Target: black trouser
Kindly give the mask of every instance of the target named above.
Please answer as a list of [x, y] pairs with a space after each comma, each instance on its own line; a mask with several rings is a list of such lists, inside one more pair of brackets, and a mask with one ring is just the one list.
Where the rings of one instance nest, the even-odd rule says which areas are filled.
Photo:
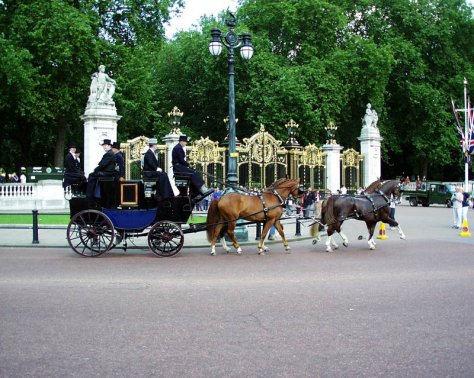
[[97, 182], [100, 176], [101, 177], [113, 177], [115, 176], [115, 172], [91, 172], [93, 173], [89, 174], [87, 185], [86, 197], [91, 199], [95, 197], [94, 196], [96, 190]]
[[191, 188], [193, 195], [194, 196], [198, 195], [202, 186], [204, 185], [204, 181], [202, 177], [201, 173], [198, 173], [188, 167], [178, 164], [177, 164], [173, 166], [173, 170], [175, 175], [180, 173], [189, 177], [191, 182], [192, 187]]
[[143, 177], [147, 179], [154, 178], [158, 179], [156, 181], [158, 188], [157, 192], [163, 199], [170, 198], [174, 197], [174, 193], [170, 183], [168, 175], [166, 173], [157, 171], [156, 172], [152, 171], [147, 171], [143, 173]]

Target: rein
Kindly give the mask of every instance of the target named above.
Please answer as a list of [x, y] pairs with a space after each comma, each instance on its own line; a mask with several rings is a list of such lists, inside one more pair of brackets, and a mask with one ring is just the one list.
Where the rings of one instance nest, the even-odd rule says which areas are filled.
[[[354, 219], [358, 219], [372, 213], [374, 214], [376, 219], [378, 218], [378, 211], [389, 206], [389, 201], [388, 197], [384, 193], [377, 189], [375, 193], [363, 195], [356, 197], [352, 196], [350, 197], [353, 201], [357, 198], [361, 199], [364, 198], [368, 200], [372, 205], [373, 209], [370, 211], [364, 213], [360, 213], [360, 214], [355, 211], [353, 215], [349, 215], [341, 219], [331, 223], [325, 224], [315, 218], [313, 223], [311, 223], [308, 227], [317, 223], [323, 226], [327, 227], [335, 224], [344, 222], [346, 220]], [[376, 207], [372, 197], [373, 195], [378, 195], [384, 198], [385, 202], [382, 206]]]

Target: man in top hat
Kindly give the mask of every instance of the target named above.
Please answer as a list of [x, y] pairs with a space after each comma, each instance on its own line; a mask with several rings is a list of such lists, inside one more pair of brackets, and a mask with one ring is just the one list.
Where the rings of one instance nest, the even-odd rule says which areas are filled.
[[110, 139], [104, 139], [101, 144], [105, 152], [101, 160], [98, 165], [90, 175], [89, 173], [86, 197], [93, 200], [96, 188], [96, 185], [99, 177], [115, 177], [115, 170], [116, 162], [114, 153], [111, 149], [112, 143]]
[[81, 169], [80, 162], [77, 157], [77, 145], [74, 143], [70, 143], [68, 146], [68, 152], [64, 160], [64, 168], [63, 187], [65, 188], [71, 185], [84, 183], [86, 180], [84, 173]]
[[120, 182], [125, 180], [125, 162], [124, 157], [121, 151], [120, 150], [120, 143], [115, 141], [112, 145], [112, 150], [115, 156], [116, 164], [116, 176], [118, 176]]
[[157, 195], [159, 195], [160, 199], [165, 199], [174, 197], [174, 193], [169, 180], [168, 174], [161, 172], [156, 155], [156, 151], [158, 148], [158, 143], [156, 138], [149, 138], [149, 148], [144, 155], [143, 162], [143, 178], [157, 178]]
[[173, 169], [174, 173], [183, 173], [189, 175], [191, 180], [192, 188], [192, 194], [194, 198], [195, 196], [194, 203], [195, 203], [203, 199], [213, 192], [213, 189], [209, 189], [205, 186], [204, 181], [201, 174], [197, 173], [189, 167], [189, 164], [186, 160], [186, 148], [188, 141], [187, 135], [180, 135], [178, 144], [173, 148], [172, 153], [172, 161]]

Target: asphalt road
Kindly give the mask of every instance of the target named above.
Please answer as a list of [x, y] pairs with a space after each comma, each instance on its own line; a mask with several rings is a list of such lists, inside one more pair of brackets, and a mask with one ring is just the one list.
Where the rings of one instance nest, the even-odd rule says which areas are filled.
[[352, 239], [350, 247], [328, 255], [322, 245], [312, 246], [309, 240], [292, 243], [293, 253], [285, 254], [281, 245], [274, 245], [269, 256], [260, 256], [248, 249], [243, 256], [221, 254], [210, 258], [207, 249], [184, 248], [175, 258], [158, 258], [146, 251], [109, 252], [100, 258], [83, 258], [66, 249], [0, 248], [0, 377], [362, 377], [473, 377], [474, 373], [474, 248], [472, 238], [461, 238], [450, 227], [450, 210], [441, 208], [425, 209], [399, 208], [397, 213], [409, 240], [397, 240], [395, 231], [388, 231], [389, 240], [379, 241], [375, 251], [369, 251], [365, 240], [353, 240], [363, 228], [361, 221], [346, 225], [346, 231]]

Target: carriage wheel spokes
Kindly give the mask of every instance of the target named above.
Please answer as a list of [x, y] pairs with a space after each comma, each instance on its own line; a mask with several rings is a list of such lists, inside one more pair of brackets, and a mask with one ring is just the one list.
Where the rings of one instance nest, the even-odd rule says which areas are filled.
[[162, 257], [169, 257], [178, 253], [182, 248], [184, 241], [184, 236], [180, 227], [173, 222], [167, 221], [159, 221], [153, 225], [148, 234], [148, 244], [153, 253]]
[[74, 215], [71, 219], [67, 229], [67, 237], [70, 247], [77, 253], [83, 256], [90, 257], [94, 257], [99, 256], [112, 248], [115, 235], [113, 224], [105, 214], [96, 210], [84, 210]]

